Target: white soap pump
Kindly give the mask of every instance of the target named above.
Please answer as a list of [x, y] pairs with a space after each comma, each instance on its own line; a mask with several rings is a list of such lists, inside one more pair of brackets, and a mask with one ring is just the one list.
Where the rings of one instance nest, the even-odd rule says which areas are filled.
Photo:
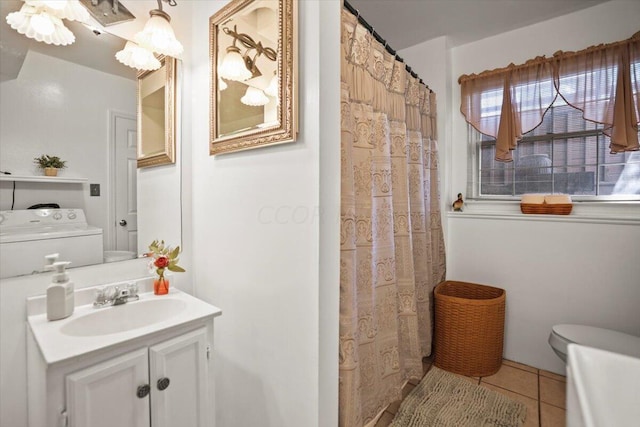
[[65, 318], [71, 315], [74, 309], [74, 287], [73, 283], [69, 281], [69, 276], [64, 270], [71, 262], [56, 262], [57, 254], [46, 256], [46, 261], [51, 264], [45, 265], [45, 270], [56, 270], [56, 273], [53, 275], [52, 282], [47, 288], [47, 319], [51, 321]]

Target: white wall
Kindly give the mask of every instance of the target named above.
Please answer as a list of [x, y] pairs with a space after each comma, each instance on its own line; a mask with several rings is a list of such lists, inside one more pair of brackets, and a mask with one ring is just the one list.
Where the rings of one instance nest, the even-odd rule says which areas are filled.
[[[67, 168], [60, 172], [60, 176], [88, 178], [88, 182], [101, 184], [101, 197], [89, 197], [89, 184], [46, 184], [16, 183], [15, 209], [24, 209], [36, 203], [58, 203], [63, 207], [84, 208], [89, 224], [105, 229], [110, 229], [108, 221], [109, 207], [109, 111], [123, 112], [136, 117], [136, 81], [102, 72], [29, 50], [19, 75], [15, 80], [3, 81], [0, 86], [0, 170], [9, 171], [15, 175], [42, 175], [41, 171], [34, 165], [33, 158], [45, 154], [56, 155], [67, 162]], [[3, 181], [0, 185], [0, 210], [11, 210], [13, 183]]]
[[191, 116], [193, 123], [193, 239], [196, 295], [224, 310], [215, 327], [216, 387], [216, 427], [253, 426], [294, 427], [335, 426], [337, 418], [337, 346], [339, 243], [338, 189], [339, 181], [339, 1], [299, 1], [299, 77], [300, 133], [295, 143], [212, 157], [208, 156], [209, 118], [209, 67], [208, 18], [220, 7], [220, 3], [194, 2], [191, 53]]
[[[437, 133], [441, 202], [441, 211], [446, 212], [452, 204], [449, 200], [448, 194], [449, 182], [449, 175], [445, 173], [445, 161], [450, 155], [451, 144], [447, 143], [450, 139], [451, 129], [451, 116], [452, 104], [451, 89], [452, 85], [451, 66], [451, 54], [448, 37], [442, 36], [399, 51], [398, 53], [411, 68], [416, 71], [426, 85], [436, 93], [437, 107]], [[443, 226], [446, 238], [447, 223], [443, 220]]]
[[[574, 322], [615, 329], [640, 336], [640, 317], [638, 313], [640, 265], [636, 260], [640, 249], [640, 224], [632, 221], [608, 223], [600, 221], [581, 222], [576, 215], [560, 221], [538, 221], [518, 215], [475, 215], [468, 211], [461, 214], [447, 213], [447, 239], [448, 279], [490, 284], [507, 289], [507, 310], [505, 348], [506, 358], [556, 372], [564, 372], [564, 366], [547, 344], [548, 335], [553, 324]], [[640, 1], [613, 1], [551, 20], [454, 48], [443, 54], [442, 43], [438, 39], [404, 50], [407, 61], [434, 89], [445, 79], [449, 85], [449, 96], [445, 139], [440, 135], [440, 150], [445, 156], [444, 167], [446, 176], [443, 197], [447, 210], [458, 192], [467, 192], [467, 127], [459, 111], [460, 91], [457, 78], [462, 75], [522, 62], [539, 55], [551, 55], [558, 50], [578, 50], [592, 45], [625, 39], [637, 31], [640, 20]], [[433, 63], [423, 59], [428, 55], [436, 55]], [[577, 207], [576, 211], [589, 213], [587, 208]], [[449, 74], [448, 79], [442, 76], [443, 69]], [[451, 59], [450, 67], [446, 62], [448, 54]], [[439, 88], [439, 105], [443, 102]]]

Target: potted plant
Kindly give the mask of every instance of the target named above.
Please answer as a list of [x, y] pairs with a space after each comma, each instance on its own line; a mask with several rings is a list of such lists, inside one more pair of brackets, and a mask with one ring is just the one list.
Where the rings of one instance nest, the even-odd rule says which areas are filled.
[[57, 176], [58, 169], [64, 169], [66, 166], [66, 161], [61, 160], [58, 156], [52, 156], [44, 154], [39, 157], [34, 158], [34, 163], [39, 167], [44, 170], [45, 176]]

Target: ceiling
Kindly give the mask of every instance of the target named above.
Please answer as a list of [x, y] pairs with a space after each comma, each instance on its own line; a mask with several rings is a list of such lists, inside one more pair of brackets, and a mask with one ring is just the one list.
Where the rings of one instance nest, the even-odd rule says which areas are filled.
[[360, 14], [388, 43], [395, 50], [403, 49], [444, 35], [449, 37], [450, 46], [457, 46], [498, 34], [547, 20], [554, 17], [590, 7], [609, 0], [348, 0], [351, 5], [358, 10]]
[[[603, 0], [348, 0], [388, 43], [394, 49], [402, 49], [441, 36], [448, 36], [450, 45], [457, 46], [582, 9], [607, 1]], [[108, 72], [132, 78], [136, 75], [113, 59], [113, 54], [124, 46], [124, 40], [115, 38], [109, 35], [97, 36], [76, 23], [69, 23], [77, 38], [76, 44], [65, 47], [53, 47], [27, 39], [8, 27], [4, 19], [7, 13], [19, 9], [22, 4], [20, 0], [0, 0], [1, 27], [0, 48], [3, 58], [0, 68], [2, 79], [15, 77], [29, 48], [45, 53], [51, 49], [68, 56], [64, 59]], [[142, 29], [148, 17], [148, 11], [157, 7], [157, 0], [120, 0], [138, 18], [133, 21], [107, 27], [106, 31], [125, 39], [132, 39], [134, 34]], [[165, 9], [173, 18], [172, 23], [178, 34], [180, 29], [176, 25], [188, 28], [190, 20], [189, 0], [177, 0], [183, 7], [170, 7], [163, 3]], [[98, 39], [107, 53], [100, 55], [102, 60], [99, 64], [89, 64], [87, 60], [97, 57], [91, 54], [96, 51], [92, 44], [83, 40]], [[615, 0], [620, 1], [638, 1], [634, 0]], [[97, 24], [97, 28], [106, 29]]]

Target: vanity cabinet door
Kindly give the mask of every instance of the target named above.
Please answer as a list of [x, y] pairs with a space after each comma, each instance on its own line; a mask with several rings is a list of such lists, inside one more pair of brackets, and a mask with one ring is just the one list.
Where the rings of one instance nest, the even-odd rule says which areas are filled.
[[207, 328], [201, 328], [153, 346], [149, 348], [151, 397], [151, 415], [153, 427], [205, 427], [210, 425], [210, 410], [212, 403], [209, 398], [208, 382], [207, 337]]
[[76, 372], [66, 376], [66, 393], [67, 411], [70, 427], [112, 427], [116, 426], [137, 427], [150, 427], [149, 404], [149, 394], [144, 395], [144, 388], [140, 393], [141, 397], [137, 396], [139, 387], [149, 384], [148, 379], [148, 348], [143, 348]]

